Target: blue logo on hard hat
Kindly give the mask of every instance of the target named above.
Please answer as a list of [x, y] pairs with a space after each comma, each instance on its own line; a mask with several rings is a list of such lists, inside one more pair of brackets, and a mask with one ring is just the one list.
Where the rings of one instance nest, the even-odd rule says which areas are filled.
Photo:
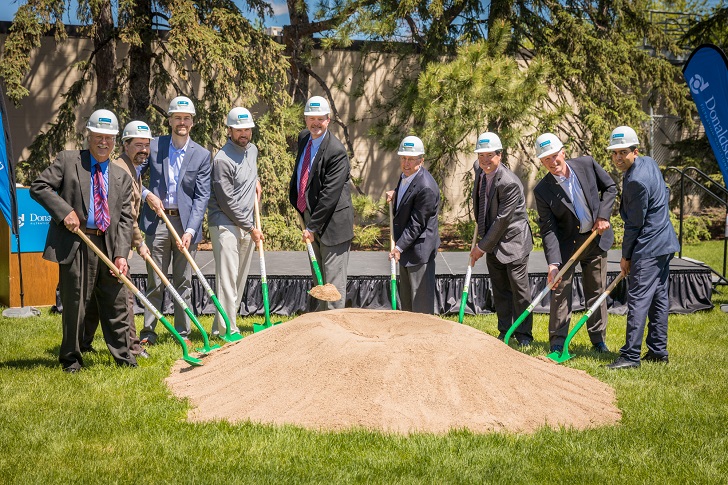
[[310, 102], [310, 107], [320, 107], [320, 103], [316, 102], [317, 103], [312, 102], [311, 104]]
[[481, 139], [483, 140], [479, 140], [480, 145], [481, 144], [485, 144], [490, 142], [490, 140], [488, 139]]
[[187, 101], [183, 100], [180, 100], [176, 103], [179, 105], [185, 105], [185, 106], [189, 104]]
[[238, 119], [246, 119], [248, 118], [248, 114], [240, 114], [239, 116], [238, 114]]
[[99, 118], [99, 123], [110, 123], [113, 121], [109, 118]]
[[612, 138], [623, 138], [624, 136], [624, 134], [622, 133], [617, 133], [612, 135]]
[[547, 146], [551, 144], [551, 141], [549, 140], [547, 140], [543, 142], [538, 146], [543, 147]]
[[405, 147], [414, 147], [414, 143], [408, 142], [406, 142], [402, 145]]
[[145, 125], [138, 125], [137, 128], [140, 131], [149, 131], [149, 127]]

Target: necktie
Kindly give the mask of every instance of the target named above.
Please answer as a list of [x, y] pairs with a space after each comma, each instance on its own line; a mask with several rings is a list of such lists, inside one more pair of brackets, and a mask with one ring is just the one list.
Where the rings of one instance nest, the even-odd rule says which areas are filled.
[[303, 165], [301, 171], [299, 186], [298, 190], [297, 207], [302, 214], [306, 208], [306, 188], [309, 176], [311, 156], [311, 149], [312, 143], [310, 139], [307, 144], [303, 159]]
[[487, 189], [487, 180], [484, 172], [481, 177], [479, 188], [479, 196], [478, 219], [477, 218], [478, 226], [478, 232], [480, 238], [484, 237], [486, 230], [485, 224], [488, 200]]
[[103, 174], [100, 165], [96, 163], [94, 171], [94, 217], [97, 228], [102, 231], [106, 231], [110, 225], [110, 221], [107, 194], [107, 188], [105, 187]]

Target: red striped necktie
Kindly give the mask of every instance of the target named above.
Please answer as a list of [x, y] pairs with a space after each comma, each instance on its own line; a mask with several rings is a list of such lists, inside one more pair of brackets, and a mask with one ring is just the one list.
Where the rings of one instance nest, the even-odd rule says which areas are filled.
[[311, 150], [312, 142], [310, 139], [307, 144], [303, 159], [303, 165], [301, 171], [300, 180], [298, 190], [297, 207], [300, 213], [305, 212], [306, 206], [306, 188], [309, 176], [311, 156]]

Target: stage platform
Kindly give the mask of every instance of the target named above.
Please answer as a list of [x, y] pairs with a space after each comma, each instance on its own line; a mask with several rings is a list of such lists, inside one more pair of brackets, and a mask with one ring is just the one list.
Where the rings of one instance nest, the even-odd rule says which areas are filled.
[[[313, 285], [307, 252], [265, 251], [271, 314], [290, 315], [312, 311], [316, 302], [306, 293]], [[390, 268], [386, 252], [371, 252], [353, 251], [349, 258], [346, 306], [381, 310], [390, 308]], [[674, 257], [670, 269], [670, 313], [689, 313], [712, 308], [711, 298], [712, 290], [710, 269], [695, 262]], [[437, 289], [436, 314], [458, 314], [459, 307], [468, 259], [468, 252], [439, 252], [436, 261]], [[466, 313], [471, 315], [495, 312], [487, 268], [484, 257], [476, 265], [473, 271]], [[238, 313], [243, 316], [263, 313], [258, 252], [253, 257], [245, 295]], [[534, 298], [546, 285], [547, 266], [543, 251], [533, 251], [529, 260], [529, 273]], [[215, 306], [193, 274], [192, 306], [196, 314], [214, 314]], [[195, 258], [209, 284], [215, 290], [215, 268], [211, 251], [198, 251]], [[626, 281], [622, 281], [608, 299], [609, 312], [619, 314], [626, 314]], [[146, 291], [146, 265], [136, 254], [130, 261], [131, 279], [140, 290]], [[578, 264], [573, 286], [574, 310], [584, 310], [584, 302], [580, 270]], [[618, 275], [621, 250], [610, 250], [608, 254], [608, 282]], [[173, 300], [166, 294], [162, 310], [166, 314], [173, 314]], [[533, 311], [547, 314], [550, 301], [548, 295]], [[144, 309], [137, 303], [135, 310], [139, 314]]]

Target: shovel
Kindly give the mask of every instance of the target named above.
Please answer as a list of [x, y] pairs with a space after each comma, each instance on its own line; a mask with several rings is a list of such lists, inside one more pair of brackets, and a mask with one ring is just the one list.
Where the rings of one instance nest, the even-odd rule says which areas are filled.
[[590, 243], [594, 240], [598, 233], [597, 231], [593, 231], [587, 239], [577, 250], [557, 274], [551, 283], [546, 286], [512, 325], [504, 337], [504, 341], [507, 345], [512, 335], [518, 327], [533, 310], [537, 304], [541, 301], [556, 284], [563, 275], [577, 259], [582, 252], [588, 247]]
[[120, 279], [124, 284], [142, 303], [147, 309], [155, 315], [155, 316], [176, 339], [182, 348], [183, 352], [183, 360], [194, 366], [199, 366], [203, 365], [202, 361], [189, 355], [187, 346], [183, 338], [166, 319], [149, 301], [140, 290], [139, 291], [126, 276], [119, 272], [118, 268], [94, 245], [82, 231], [76, 230], [75, 232], [112, 271], [118, 279]]
[[558, 363], [562, 363], [574, 357], [569, 352], [569, 345], [572, 339], [589, 318], [599, 307], [602, 303], [614, 289], [619, 282], [626, 276], [623, 272], [618, 275], [582, 317], [574, 327], [565, 340], [564, 344], [564, 348], [562, 352], [551, 352], [546, 357]]
[[152, 267], [174, 299], [195, 325], [202, 335], [204, 344], [203, 349], [195, 349], [198, 351], [205, 354], [209, 353], [214, 350], [219, 349], [220, 345], [216, 344], [210, 347], [208, 336], [204, 329], [197, 319], [193, 312], [189, 308], [181, 296], [172, 285], [164, 273], [153, 260], [148, 253], [144, 258], [147, 263]]
[[[270, 312], [267, 279], [263, 244], [262, 240], [257, 243], [258, 247], [260, 263], [260, 274], [265, 314], [265, 320], [262, 324], [253, 323], [253, 332], [255, 333], [281, 323], [281, 321], [279, 321], [272, 323], [270, 319]], [[260, 231], [262, 231], [262, 227], [259, 210], [258, 198], [256, 196], [254, 200], [254, 205], [256, 224], [256, 228]]]
[[[204, 275], [186, 248], [182, 245], [182, 251], [188, 261], [195, 272], [200, 282], [212, 300], [216, 308], [222, 317], [226, 325], [226, 334], [220, 337], [223, 340], [230, 343], [240, 341], [243, 337], [238, 333], [233, 334], [231, 331], [231, 323], [215, 294], [205, 278]], [[181, 245], [181, 239], [164, 212], [159, 212], [159, 216], [163, 219], [169, 230], [179, 245]]]
[[[459, 310], [459, 314], [458, 321], [461, 325], [463, 323], [464, 315], [465, 308], [467, 303], [467, 300], [472, 273], [472, 269], [474, 262], [470, 257], [468, 266], [466, 272], [462, 295]], [[471, 245], [471, 253], [474, 248], [476, 244], [478, 231], [478, 226], [476, 221]]]
[[[391, 297], [391, 301], [392, 311], [397, 309], [396, 301], [397, 297], [397, 279], [396, 281], [397, 273], [396, 268], [397, 262], [393, 257], [390, 261], [390, 269], [391, 277], [390, 281]], [[389, 205], [390, 233], [390, 251], [394, 251], [395, 247], [395, 243], [393, 237], [393, 202], [390, 200]]]
[[[322, 277], [311, 242], [307, 238], [306, 243], [308, 252], [311, 263], [313, 267], [317, 282], [317, 285], [307, 292], [314, 298], [323, 301], [338, 301], [343, 297], [335, 286], [329, 283], [324, 285]], [[300, 219], [302, 229], [305, 230], [305, 226], [302, 219]]]

